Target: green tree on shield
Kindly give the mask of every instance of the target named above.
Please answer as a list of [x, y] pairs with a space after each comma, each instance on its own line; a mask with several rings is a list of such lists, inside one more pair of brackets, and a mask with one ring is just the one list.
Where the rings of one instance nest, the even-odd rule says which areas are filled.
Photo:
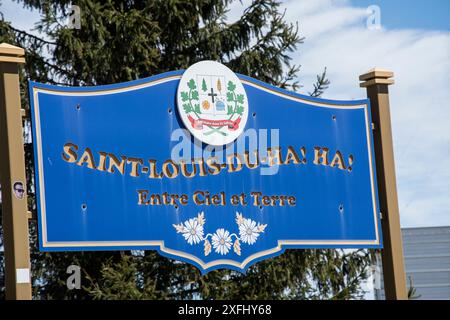
[[[184, 69], [201, 60], [213, 60], [223, 63], [234, 71], [280, 87], [296, 91], [299, 87], [298, 78], [299, 66], [293, 65], [289, 56], [303, 40], [299, 35], [297, 26], [286, 22], [279, 3], [274, 0], [254, 0], [243, 12], [239, 19], [231, 23], [225, 19], [231, 0], [201, 0], [181, 1], [149, 0], [145, 1], [93, 0], [76, 0], [81, 12], [81, 29], [69, 29], [67, 23], [71, 0], [16, 0], [29, 9], [39, 10], [41, 18], [36, 27], [39, 37], [13, 27], [6, 16], [0, 15], [0, 41], [23, 47], [26, 51], [26, 64], [22, 71], [21, 83], [23, 108], [29, 111], [26, 78], [46, 83], [77, 86], [111, 84], [141, 78], [171, 70]], [[245, 275], [238, 272], [226, 270], [213, 271], [203, 276], [194, 266], [162, 257], [154, 251], [138, 252], [75, 252], [43, 253], [38, 251], [36, 219], [31, 219], [30, 229], [33, 288], [33, 298], [38, 299], [134, 299], [162, 298], [179, 299], [191, 298], [212, 299], [337, 299], [360, 298], [363, 294], [360, 284], [366, 278], [370, 259], [368, 251], [318, 250], [288, 250], [280, 256], [253, 265]], [[80, 266], [83, 273], [82, 290], [70, 290], [66, 288], [67, 267], [74, 264]], [[34, 191], [32, 144], [27, 142], [25, 147], [28, 190]], [[324, 70], [317, 78], [311, 96], [320, 96], [329, 84]], [[3, 255], [0, 255], [0, 294], [4, 294]], [[35, 197], [32, 192], [29, 197], [29, 208], [36, 217]]]

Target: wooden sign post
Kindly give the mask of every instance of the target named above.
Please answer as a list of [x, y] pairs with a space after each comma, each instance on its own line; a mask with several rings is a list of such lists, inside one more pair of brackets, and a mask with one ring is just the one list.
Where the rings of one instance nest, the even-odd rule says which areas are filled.
[[407, 299], [406, 280], [404, 266], [402, 239], [400, 224], [393, 149], [388, 86], [394, 83], [392, 72], [375, 68], [360, 76], [361, 86], [367, 88], [367, 95], [371, 103], [371, 109], [372, 121], [374, 125], [374, 142], [380, 210], [382, 217], [381, 221], [383, 236], [383, 242], [382, 259], [384, 280], [385, 294], [387, 300], [400, 300]]
[[2, 190], [2, 207], [4, 242], [6, 298], [17, 300], [31, 300], [31, 293], [30, 262], [27, 205], [25, 168], [21, 110], [19, 79], [19, 64], [25, 64], [24, 49], [3, 43], [0, 46], [0, 174]]

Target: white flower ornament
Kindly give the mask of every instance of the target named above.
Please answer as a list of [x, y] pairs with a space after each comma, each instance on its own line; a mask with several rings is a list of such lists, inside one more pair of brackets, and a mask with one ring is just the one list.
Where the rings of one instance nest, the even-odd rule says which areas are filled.
[[202, 241], [203, 237], [203, 226], [199, 224], [196, 218], [191, 218], [193, 219], [190, 219], [184, 223], [185, 227], [185, 231], [183, 232], [183, 236], [188, 243], [192, 245], [192, 244], [196, 244]]
[[229, 231], [226, 230], [222, 228], [219, 228], [212, 236], [212, 245], [215, 250], [215, 252], [222, 255], [226, 255], [229, 251], [231, 247], [232, 243], [232, 240]]
[[250, 219], [243, 219], [243, 221], [241, 225], [239, 225], [239, 230], [240, 238], [244, 244], [245, 243], [250, 244], [250, 245], [255, 243], [259, 235], [258, 228], [256, 222]]
[[[267, 226], [267, 224], [258, 223], [253, 220], [243, 217], [241, 213], [236, 212], [236, 218], [235, 220], [239, 230], [239, 237], [236, 233], [231, 233], [227, 230], [223, 228], [217, 229], [215, 233], [211, 234], [211, 233], [204, 235], [204, 227], [206, 220], [204, 216], [204, 212], [199, 212], [197, 217], [189, 219], [182, 223], [173, 225], [177, 232], [182, 234], [185, 240], [191, 245], [197, 244], [203, 241], [204, 243], [204, 255], [208, 256], [211, 252], [212, 247], [215, 253], [222, 255], [226, 255], [230, 252], [232, 247], [235, 254], [241, 256], [241, 242], [249, 245], [253, 245], [264, 231]], [[211, 242], [207, 239], [211, 238]], [[235, 239], [233, 242], [233, 236]]]

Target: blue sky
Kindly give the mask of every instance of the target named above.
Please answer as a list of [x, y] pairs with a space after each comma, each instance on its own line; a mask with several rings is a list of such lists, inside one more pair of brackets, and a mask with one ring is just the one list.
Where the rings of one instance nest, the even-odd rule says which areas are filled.
[[[450, 27], [450, 0], [303, 0], [286, 0], [281, 7], [286, 8], [286, 19], [291, 22], [298, 22], [301, 35], [305, 37], [305, 42], [291, 55], [294, 63], [302, 66], [299, 81], [304, 87], [300, 90], [303, 94], [311, 91], [316, 75], [326, 67], [331, 84], [323, 97], [333, 99], [354, 99], [365, 98], [365, 90], [359, 88], [358, 76], [374, 67], [389, 69], [395, 73], [395, 85], [390, 87], [391, 112], [401, 223], [403, 227], [414, 227], [450, 225], [450, 166], [446, 163], [450, 156], [450, 104]], [[6, 20], [11, 21], [15, 27], [28, 30], [32, 28], [39, 17], [38, 12], [30, 12], [11, 0], [2, 0], [0, 9]], [[368, 14], [366, 9], [371, 5], [379, 5], [381, 12], [381, 28], [373, 30], [367, 27]], [[233, 2], [229, 16], [230, 21], [236, 19], [249, 4], [249, 0]]]
[[413, 28], [433, 30], [450, 30], [450, 0], [363, 0], [352, 0], [350, 4], [356, 7], [366, 8], [371, 5], [378, 5], [381, 10], [381, 22], [387, 29], [402, 28]]

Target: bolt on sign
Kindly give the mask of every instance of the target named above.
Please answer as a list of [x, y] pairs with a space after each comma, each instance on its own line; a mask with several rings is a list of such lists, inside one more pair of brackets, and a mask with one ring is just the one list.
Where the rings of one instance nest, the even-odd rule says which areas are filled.
[[111, 85], [88, 87], [63, 87], [30, 82], [37, 189], [40, 250], [45, 251], [90, 250], [157, 250], [161, 255], [193, 264], [204, 273], [215, 269], [226, 268], [243, 272], [258, 261], [282, 254], [285, 249], [300, 248], [378, 248], [382, 247], [369, 100], [339, 101], [313, 98], [278, 88], [249, 77], [234, 73], [224, 65], [211, 61], [202, 61], [183, 71], [174, 71], [135, 81]]

